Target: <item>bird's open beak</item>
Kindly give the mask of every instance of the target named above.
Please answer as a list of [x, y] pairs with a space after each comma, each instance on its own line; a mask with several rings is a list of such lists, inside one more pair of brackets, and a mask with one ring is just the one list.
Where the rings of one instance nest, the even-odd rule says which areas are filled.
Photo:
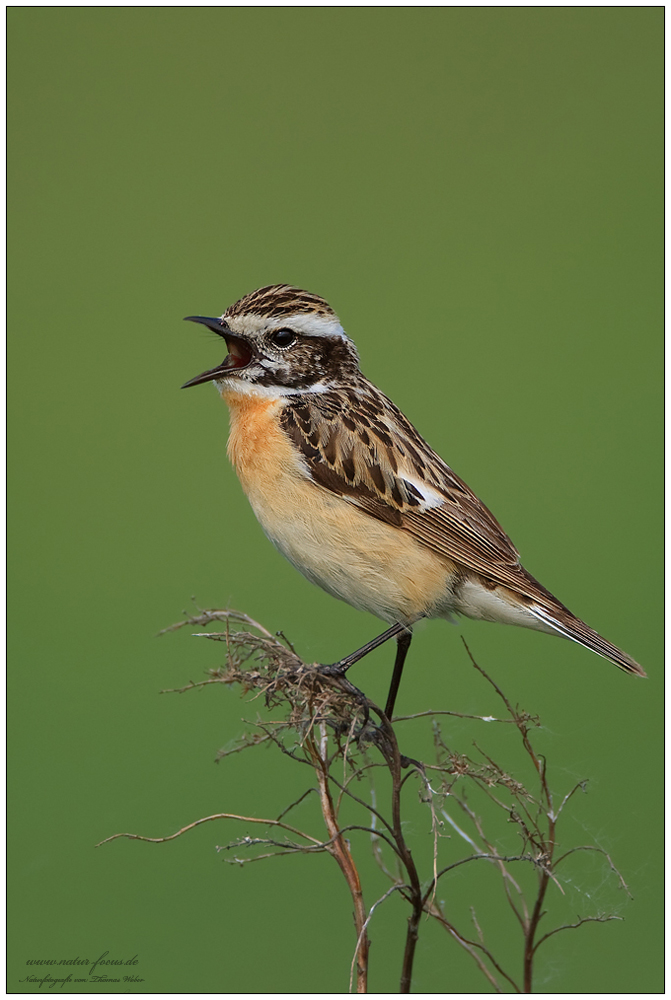
[[201, 323], [225, 339], [229, 353], [222, 363], [218, 366], [201, 374], [185, 383], [182, 388], [193, 386], [223, 377], [228, 374], [245, 368], [251, 363], [253, 355], [252, 348], [246, 340], [232, 333], [224, 319], [199, 316], [188, 316], [185, 320]]

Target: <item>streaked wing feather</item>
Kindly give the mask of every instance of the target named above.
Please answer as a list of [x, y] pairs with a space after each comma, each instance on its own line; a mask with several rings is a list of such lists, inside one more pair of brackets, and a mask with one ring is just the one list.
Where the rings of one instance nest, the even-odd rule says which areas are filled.
[[[428, 445], [400, 411], [369, 382], [352, 390], [335, 389], [327, 393], [297, 398], [287, 403], [282, 413], [282, 425], [300, 452], [315, 484], [343, 497], [373, 517], [407, 530], [422, 544], [437, 553], [533, 599], [552, 598], [552, 607], [559, 603], [521, 568], [518, 552], [491, 512]], [[426, 495], [435, 498], [428, 505]]]
[[320, 394], [295, 398], [287, 403], [281, 414], [281, 424], [301, 454], [308, 474], [317, 486], [342, 497], [376, 519], [407, 531], [425, 547], [496, 585], [501, 584], [529, 602], [529, 612], [558, 632], [607, 658], [629, 673], [646, 676], [639, 664], [576, 617], [521, 566], [516, 549], [492, 514], [426, 443], [398, 409], [363, 377], [356, 385]]

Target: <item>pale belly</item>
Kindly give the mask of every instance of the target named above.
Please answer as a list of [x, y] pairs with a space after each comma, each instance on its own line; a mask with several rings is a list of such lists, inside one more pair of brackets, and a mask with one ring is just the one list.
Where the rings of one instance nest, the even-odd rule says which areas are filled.
[[401, 532], [360, 512], [340, 498], [324, 496], [318, 487], [307, 485], [319, 495], [315, 498], [307, 497], [302, 489], [297, 492], [289, 516], [286, 502], [289, 483], [283, 482], [283, 503], [277, 507], [251, 489], [248, 495], [258, 520], [269, 538], [283, 554], [303, 575], [329, 593], [359, 609], [367, 611], [390, 623], [397, 621], [413, 622], [422, 616], [439, 614], [447, 594], [448, 573], [443, 563]]

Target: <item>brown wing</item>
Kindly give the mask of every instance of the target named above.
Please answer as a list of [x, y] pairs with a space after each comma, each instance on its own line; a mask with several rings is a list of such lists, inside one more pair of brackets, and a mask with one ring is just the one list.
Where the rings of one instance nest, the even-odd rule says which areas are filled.
[[406, 531], [431, 550], [497, 584], [501, 584], [530, 600], [532, 613], [556, 631], [599, 653], [629, 673], [646, 676], [639, 664], [576, 617], [520, 565], [518, 552], [492, 514], [426, 443], [398, 409], [363, 377], [356, 385], [322, 394], [298, 397], [287, 403], [281, 415], [282, 426], [302, 455], [306, 469], [315, 484], [342, 497], [374, 517]]
[[393, 403], [363, 378], [356, 386], [298, 397], [286, 404], [281, 417], [283, 427], [301, 453], [314, 483], [343, 497], [372, 516], [410, 532], [420, 543], [456, 562], [532, 598], [550, 594], [521, 569], [518, 552], [493, 515], [437, 455]]

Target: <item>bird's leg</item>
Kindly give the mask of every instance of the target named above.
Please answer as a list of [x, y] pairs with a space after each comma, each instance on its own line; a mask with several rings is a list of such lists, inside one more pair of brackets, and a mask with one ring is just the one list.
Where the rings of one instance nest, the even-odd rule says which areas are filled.
[[396, 623], [372, 640], [371, 640], [359, 649], [345, 657], [336, 663], [328, 666], [329, 672], [343, 674], [355, 663], [389, 639], [401, 635], [405, 633], [409, 635], [408, 627], [400, 623]]
[[397, 635], [397, 650], [392, 679], [386, 703], [385, 712], [387, 719], [391, 722], [395, 703], [401, 679], [404, 664], [412, 639], [412, 631], [406, 630]]
[[405, 658], [411, 639], [411, 632], [408, 626], [399, 623], [395, 624], [357, 650], [333, 664], [324, 664], [319, 667], [321, 673], [337, 678], [342, 689], [354, 695], [364, 707], [366, 722], [368, 718], [368, 699], [362, 692], [348, 681], [345, 675], [347, 670], [366, 655], [391, 638], [397, 637], [397, 652], [391, 689], [387, 701], [387, 709], [390, 705], [392, 710], [399, 684]]

